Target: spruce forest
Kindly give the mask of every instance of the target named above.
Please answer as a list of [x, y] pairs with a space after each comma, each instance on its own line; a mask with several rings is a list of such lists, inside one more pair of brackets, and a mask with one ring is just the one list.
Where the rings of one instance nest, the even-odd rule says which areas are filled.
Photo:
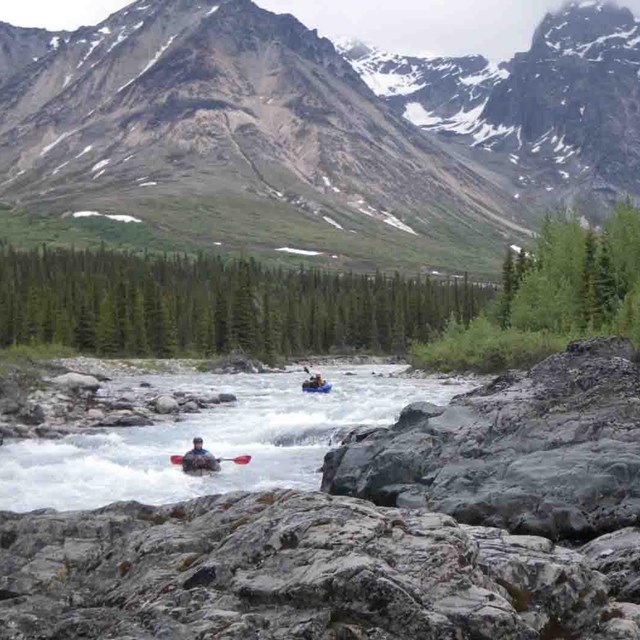
[[102, 249], [95, 252], [60, 249], [17, 250], [6, 243], [0, 246], [0, 346], [54, 344], [105, 357], [147, 357], [168, 358], [178, 356], [207, 357], [239, 350], [271, 362], [282, 356], [363, 352], [402, 355], [412, 341], [428, 342], [442, 331], [451, 317], [467, 325], [495, 294], [495, 288], [471, 284], [468, 279], [447, 281], [418, 277], [332, 273], [301, 268], [294, 270], [268, 268], [252, 259], [227, 261], [215, 256], [153, 255], [140, 256]]

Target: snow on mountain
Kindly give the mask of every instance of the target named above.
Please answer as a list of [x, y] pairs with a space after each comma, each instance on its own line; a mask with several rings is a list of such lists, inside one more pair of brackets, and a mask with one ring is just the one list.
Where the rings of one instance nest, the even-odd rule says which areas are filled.
[[613, 4], [589, 1], [567, 3], [558, 11], [546, 15], [534, 34], [530, 51], [516, 54], [511, 61], [495, 66], [480, 56], [445, 58], [394, 55], [360, 43], [339, 42], [338, 49], [374, 92], [412, 124], [468, 150], [508, 179], [514, 198], [539, 207], [562, 202], [589, 208], [592, 217], [601, 218], [603, 207], [628, 194], [640, 198], [640, 23], [629, 10]]

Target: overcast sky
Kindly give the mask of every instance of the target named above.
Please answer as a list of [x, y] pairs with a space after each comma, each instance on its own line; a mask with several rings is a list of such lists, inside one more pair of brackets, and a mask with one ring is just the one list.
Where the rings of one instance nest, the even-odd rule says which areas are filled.
[[[429, 53], [450, 55], [472, 53], [481, 53], [494, 60], [506, 60], [516, 51], [528, 49], [533, 30], [546, 11], [561, 6], [562, 0], [256, 0], [261, 6], [279, 13], [292, 13], [308, 26], [318, 28], [321, 34], [330, 37], [348, 36], [362, 39], [394, 52], [403, 53]], [[21, 26], [36, 26], [51, 29], [73, 29], [79, 26], [95, 24], [113, 12], [129, 4], [128, 0], [0, 0], [0, 20]], [[640, 0], [628, 0], [620, 3], [631, 8], [640, 16]], [[202, 0], [203, 4], [208, 3], [215, 4], [215, 0]]]

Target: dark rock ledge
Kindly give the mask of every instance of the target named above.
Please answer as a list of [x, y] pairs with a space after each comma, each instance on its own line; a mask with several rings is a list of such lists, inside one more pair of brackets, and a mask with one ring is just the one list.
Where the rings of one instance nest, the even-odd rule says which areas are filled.
[[357, 496], [385, 506], [418, 507], [451, 515], [465, 524], [503, 527], [513, 533], [540, 535], [553, 539], [579, 542], [640, 523], [640, 379], [634, 348], [628, 339], [595, 339], [570, 345], [567, 352], [551, 357], [526, 373], [509, 373], [474, 392], [455, 398], [450, 407], [438, 409], [423, 403], [406, 408], [397, 424], [351, 440], [326, 456], [322, 489], [333, 494]]

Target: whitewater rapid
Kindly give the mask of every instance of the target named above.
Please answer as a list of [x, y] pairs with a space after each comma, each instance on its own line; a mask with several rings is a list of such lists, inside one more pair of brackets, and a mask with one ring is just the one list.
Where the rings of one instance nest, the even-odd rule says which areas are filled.
[[[117, 501], [135, 500], [148, 504], [164, 504], [213, 493], [261, 490], [280, 487], [317, 491], [321, 480], [320, 468], [325, 454], [346, 429], [360, 425], [391, 425], [406, 405], [416, 400], [446, 405], [453, 396], [479, 386], [476, 379], [412, 379], [389, 377], [405, 367], [376, 365], [372, 366], [324, 367], [322, 375], [335, 385], [330, 395], [302, 394], [299, 387], [306, 375], [300, 371], [265, 375], [149, 375], [123, 378], [107, 383], [101, 393], [116, 398], [139, 391], [141, 381], [150, 382], [157, 393], [183, 391], [198, 395], [213, 392], [232, 392], [239, 398], [235, 405], [222, 405], [198, 414], [182, 416], [183, 421], [162, 423], [151, 427], [102, 430], [95, 434], [70, 436], [58, 441], [33, 440], [12, 442], [0, 447], [0, 510], [19, 512], [50, 508], [62, 511], [95, 508]], [[253, 456], [248, 467], [225, 463], [220, 474], [206, 478], [188, 477], [168, 461], [171, 454], [185, 454], [196, 434], [204, 438], [206, 448], [219, 457]]]

